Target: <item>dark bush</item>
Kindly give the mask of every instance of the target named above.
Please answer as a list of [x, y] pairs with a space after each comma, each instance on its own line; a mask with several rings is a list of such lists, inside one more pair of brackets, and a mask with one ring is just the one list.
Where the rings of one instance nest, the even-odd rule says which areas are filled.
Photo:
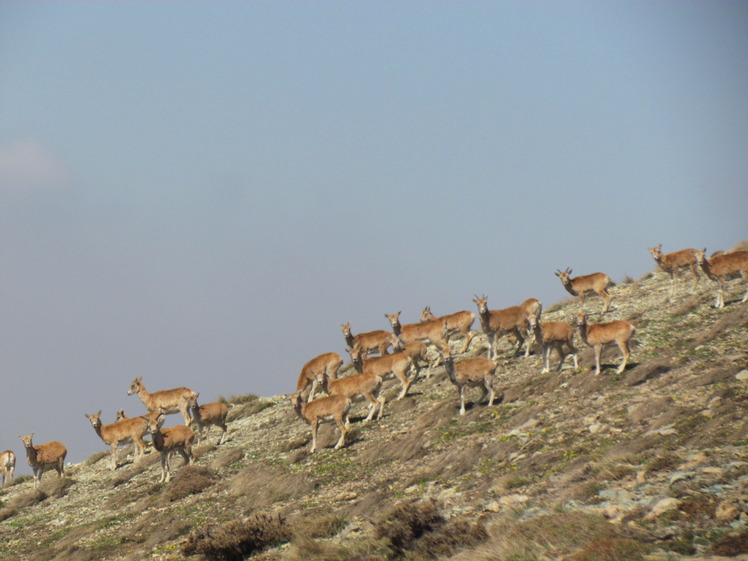
[[387, 538], [395, 551], [399, 554], [413, 549], [418, 540], [422, 538], [424, 534], [432, 532], [437, 528], [444, 525], [446, 521], [433, 501], [420, 502], [413, 501], [397, 504], [390, 513], [384, 516], [377, 524], [375, 528], [375, 534], [377, 538]]
[[384, 538], [388, 540], [397, 557], [403, 556], [407, 552], [415, 552], [419, 557], [432, 558], [451, 555], [457, 548], [474, 545], [487, 539], [488, 535], [481, 522], [472, 522], [464, 518], [448, 521], [443, 517], [434, 501], [411, 501], [397, 505], [375, 525], [375, 534], [378, 539]]
[[285, 520], [280, 515], [276, 517], [260, 512], [245, 520], [239, 520], [220, 526], [209, 525], [199, 528], [191, 533], [182, 549], [182, 553], [187, 556], [201, 554], [211, 561], [241, 561], [248, 555], [272, 546], [287, 542], [291, 539], [292, 533]]
[[733, 556], [745, 553], [748, 549], [748, 531], [744, 531], [737, 534], [728, 534], [723, 536], [710, 547], [710, 553], [722, 556]]

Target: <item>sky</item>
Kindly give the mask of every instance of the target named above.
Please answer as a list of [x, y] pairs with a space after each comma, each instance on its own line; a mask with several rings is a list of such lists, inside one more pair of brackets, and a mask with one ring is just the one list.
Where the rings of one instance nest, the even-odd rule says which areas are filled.
[[339, 325], [351, 321], [354, 333], [390, 327], [383, 314], [401, 310], [403, 322], [417, 321], [424, 305], [439, 314], [474, 308], [473, 295], [488, 294], [490, 308], [506, 308], [534, 296], [548, 306], [568, 297], [553, 271], [569, 267], [578, 275], [602, 270], [618, 282], [655, 269], [647, 247], [727, 249], [748, 238], [748, 1], [591, 1], [129, 2], [0, 2], [0, 365], [4, 387], [0, 409], [0, 447], [17, 451], [19, 473], [28, 473], [18, 435], [36, 432], [35, 443], [62, 440], [73, 463], [106, 449], [83, 415], [102, 409], [105, 423], [122, 407], [132, 416], [145, 411], [137, 397], [125, 393], [137, 375], [151, 392], [185, 385], [200, 392], [200, 402], [250, 393], [268, 397], [293, 392], [303, 363], [330, 350], [348, 358]]

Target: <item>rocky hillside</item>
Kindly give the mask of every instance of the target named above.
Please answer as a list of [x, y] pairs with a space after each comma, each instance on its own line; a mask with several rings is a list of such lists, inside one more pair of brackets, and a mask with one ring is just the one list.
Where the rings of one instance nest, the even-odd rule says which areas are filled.
[[[467, 415], [459, 416], [457, 394], [440, 366], [430, 379], [420, 378], [403, 401], [388, 401], [383, 419], [363, 424], [364, 404], [354, 404], [349, 443], [343, 450], [332, 450], [338, 434], [331, 424], [322, 425], [320, 451], [310, 455], [310, 429], [297, 418], [286, 398], [232, 398], [228, 442], [216, 448], [217, 430], [196, 449], [197, 464], [178, 469], [170, 484], [160, 484], [158, 454], [151, 452], [140, 462], [120, 449], [121, 467], [110, 472], [107, 447], [81, 464], [69, 466], [63, 480], [47, 473], [37, 492], [27, 477], [0, 491], [0, 558], [34, 560], [255, 559], [281, 561], [432, 559], [519, 561], [546, 560], [604, 561], [613, 560], [748, 559], [748, 304], [739, 303], [745, 285], [731, 283], [724, 310], [712, 309], [714, 283], [702, 280], [697, 293], [686, 295], [687, 281], [679, 282], [676, 298], [668, 302], [669, 277], [659, 272], [613, 287], [614, 301], [606, 320], [628, 319], [638, 326], [629, 367], [620, 376], [614, 372], [620, 358], [615, 347], [605, 351], [602, 376], [592, 375], [593, 355], [577, 338], [581, 369], [576, 373], [568, 363], [561, 373], [541, 374], [539, 356], [510, 358], [510, 343], [503, 339], [497, 386], [503, 398], [492, 407], [475, 403], [480, 391], [470, 389]], [[571, 299], [546, 309], [544, 321], [570, 318], [579, 305]], [[595, 322], [602, 300], [592, 296], [585, 305]], [[483, 351], [486, 342], [482, 335], [475, 338], [466, 357]], [[388, 380], [385, 395], [394, 400], [400, 387]]]

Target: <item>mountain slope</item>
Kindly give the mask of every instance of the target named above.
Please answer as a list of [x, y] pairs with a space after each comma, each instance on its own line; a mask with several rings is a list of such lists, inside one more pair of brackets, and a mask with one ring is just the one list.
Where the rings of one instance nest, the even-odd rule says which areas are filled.
[[[381, 559], [541, 560], [688, 559], [712, 555], [735, 556], [748, 550], [748, 305], [739, 303], [744, 285], [730, 283], [726, 309], [712, 309], [714, 283], [702, 280], [694, 295], [683, 294], [688, 282], [680, 281], [674, 302], [668, 302], [669, 276], [657, 272], [612, 288], [613, 305], [603, 320], [628, 319], [638, 326], [629, 366], [620, 376], [614, 373], [620, 357], [615, 345], [603, 353], [604, 372], [595, 377], [592, 353], [576, 336], [581, 370], [574, 373], [568, 362], [562, 373], [540, 374], [540, 356], [510, 358], [510, 342], [502, 340], [497, 387], [503, 399], [492, 407], [474, 403], [480, 391], [468, 390], [471, 407], [460, 417], [457, 394], [440, 366], [430, 379], [420, 378], [403, 401], [394, 401], [400, 385], [387, 381], [385, 417], [364, 425], [364, 404], [354, 404], [349, 443], [343, 450], [332, 450], [338, 435], [329, 422], [320, 429], [322, 450], [309, 455], [310, 430], [294, 413], [286, 398], [235, 398], [229, 418], [229, 441], [216, 448], [217, 430], [196, 449], [197, 465], [179, 469], [170, 484], [159, 484], [158, 456], [153, 451], [137, 464], [129, 459], [112, 473], [106, 451], [68, 468], [62, 481], [47, 473], [37, 493], [28, 479], [18, 481], [0, 493], [0, 558], [37, 560], [150, 559], [242, 559], [245, 554], [264, 560]], [[543, 321], [569, 319], [579, 308], [575, 298], [544, 311]], [[592, 322], [599, 320], [600, 299], [592, 296], [585, 305]], [[482, 334], [474, 339], [466, 356], [481, 354], [487, 342]], [[287, 373], [289, 392], [294, 386], [296, 373]]]

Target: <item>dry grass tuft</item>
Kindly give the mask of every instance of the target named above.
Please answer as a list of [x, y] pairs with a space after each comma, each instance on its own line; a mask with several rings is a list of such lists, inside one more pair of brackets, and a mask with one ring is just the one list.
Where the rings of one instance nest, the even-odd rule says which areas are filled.
[[557, 559], [573, 553], [593, 541], [612, 539], [620, 537], [616, 528], [601, 516], [577, 512], [544, 515], [520, 522], [512, 519], [499, 519], [490, 529], [491, 538], [484, 544], [469, 553], [458, 558], [473, 561], [485, 561], [497, 559], [506, 559], [531, 560], [551, 558]]
[[272, 546], [287, 542], [291, 539], [292, 533], [284, 518], [263, 513], [253, 515], [249, 519], [233, 521], [222, 526], [209, 525], [199, 528], [191, 533], [181, 551], [186, 556], [201, 554], [211, 561], [241, 561], [250, 554], [257, 552]]
[[165, 491], [164, 496], [168, 502], [173, 502], [194, 494], [197, 494], [214, 484], [214, 478], [210, 471], [205, 467], [192, 465], [187, 465], [178, 470], [173, 479]]
[[345, 546], [337, 543], [326, 541], [320, 542], [309, 538], [303, 537], [294, 540], [293, 544], [289, 551], [283, 555], [283, 561], [384, 561], [389, 557], [384, 546], [373, 540], [360, 539]]
[[238, 497], [240, 502], [252, 509], [264, 508], [278, 501], [291, 499], [297, 497], [305, 496], [314, 490], [317, 484], [314, 478], [307, 473], [292, 474], [281, 468], [260, 464], [256, 464], [249, 468], [245, 469], [238, 473], [230, 482], [228, 492]]
[[10, 501], [9, 507], [13, 509], [18, 509], [34, 505], [42, 502], [49, 498], [59, 498], [65, 496], [70, 488], [75, 484], [74, 480], [64, 477], [60, 478], [55, 476], [43, 481], [36, 490], [31, 490], [25, 493], [20, 494]]
[[100, 451], [89, 456], [83, 465], [88, 467], [94, 465], [111, 454], [111, 451]]
[[595, 541], [589, 544], [580, 551], [576, 552], [568, 558], [568, 561], [644, 561], [646, 555], [653, 549], [652, 546], [642, 543], [636, 540], [623, 538], [613, 538]]
[[422, 434], [412, 430], [409, 434], [404, 437], [385, 442], [376, 447], [371, 447], [362, 451], [357, 462], [364, 466], [369, 466], [387, 464], [393, 462], [405, 462], [422, 457], [426, 455], [426, 449], [424, 446], [427, 441]]
[[230, 449], [225, 449], [218, 453], [209, 465], [209, 468], [215, 470], [219, 470], [241, 461], [245, 456], [245, 452], [238, 448], [232, 448]]
[[8, 507], [4, 508], [0, 508], [0, 522], [8, 519], [14, 516], [18, 513], [18, 509], [13, 507]]
[[305, 511], [304, 515], [299, 517], [294, 520], [295, 536], [303, 538], [330, 538], [334, 536], [344, 528], [348, 521], [345, 516], [320, 509], [318, 510]]
[[672, 314], [677, 317], [686, 315], [690, 313], [700, 306], [703, 302], [705, 297], [697, 294], [695, 294], [688, 297], [682, 302], [672, 310]]
[[111, 480], [111, 484], [113, 488], [115, 488], [129, 481], [134, 477], [139, 474], [145, 472], [145, 466], [139, 466], [127, 469], [122, 469], [116, 473], [116, 474]]
[[741, 251], [748, 251], [748, 240], [747, 240], [737, 243], [730, 251], [730, 252]]
[[229, 422], [248, 417], [265, 409], [273, 406], [273, 402], [269, 400], [260, 398], [252, 393], [245, 396], [233, 396], [227, 400], [222, 398], [221, 400], [228, 403], [233, 406], [229, 409], [227, 420]]

